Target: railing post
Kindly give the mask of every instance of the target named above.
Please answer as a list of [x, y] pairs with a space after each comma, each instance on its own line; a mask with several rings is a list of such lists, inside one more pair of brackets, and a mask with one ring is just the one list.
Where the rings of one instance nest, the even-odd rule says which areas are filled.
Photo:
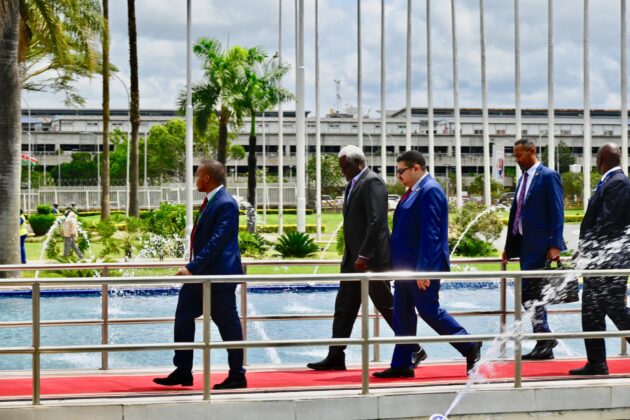
[[522, 349], [521, 345], [522, 345], [521, 339], [522, 335], [521, 312], [522, 279], [519, 277], [515, 277], [514, 280], [515, 297], [514, 306], [514, 334], [515, 332], [514, 345], [515, 373], [514, 384], [515, 388], [520, 388], [522, 385]]
[[[373, 335], [375, 337], [380, 337], [380, 313], [376, 307], [374, 307]], [[380, 347], [379, 343], [374, 343], [373, 348], [373, 362], [380, 362]]]
[[[241, 295], [240, 299], [241, 305], [241, 323], [243, 338], [246, 342], [248, 336], [247, 323], [248, 314], [247, 313], [247, 283], [242, 281], [241, 286]], [[243, 348], [243, 364], [247, 366], [247, 348]], [[243, 264], [243, 270], [244, 274], [247, 274], [247, 264]]]
[[361, 307], [362, 315], [361, 319], [362, 329], [362, 342], [361, 346], [362, 350], [362, 356], [361, 360], [362, 364], [362, 394], [365, 395], [369, 394], [369, 345], [367, 340], [369, 339], [369, 278], [366, 277], [361, 279]]
[[211, 283], [207, 280], [203, 280], [203, 326], [204, 330], [203, 335], [204, 342], [203, 357], [203, 378], [204, 382], [203, 393], [203, 400], [210, 400], [210, 365], [211, 361], [210, 338], [211, 293]]
[[41, 372], [40, 359], [40, 283], [34, 283], [32, 287], [32, 344], [33, 348], [32, 363], [32, 391], [33, 389], [32, 399], [33, 405], [40, 405], [40, 376]]
[[[507, 279], [503, 276], [500, 281], [500, 309], [501, 313], [500, 318], [500, 334], [504, 334], [506, 330], [507, 316], [507, 299], [506, 295], [507, 283]], [[503, 340], [501, 340], [500, 353], [501, 358], [506, 358], [506, 342]], [[501, 261], [501, 271], [505, 272], [507, 269], [507, 263]]]
[[[101, 315], [102, 319], [101, 330], [101, 344], [108, 345], [108, 332], [109, 324], [108, 305], [109, 295], [108, 284], [101, 284]], [[101, 354], [101, 370], [108, 370], [108, 352], [104, 350]], [[109, 271], [108, 267], [104, 267], [102, 271], [103, 277], [109, 277]]]
[[[623, 356], [627, 356], [627, 342], [625, 337], [623, 337], [619, 340], [621, 340], [620, 345], [620, 355]], [[625, 293], [624, 297], [624, 301], [626, 308], [627, 306], [627, 293]]]

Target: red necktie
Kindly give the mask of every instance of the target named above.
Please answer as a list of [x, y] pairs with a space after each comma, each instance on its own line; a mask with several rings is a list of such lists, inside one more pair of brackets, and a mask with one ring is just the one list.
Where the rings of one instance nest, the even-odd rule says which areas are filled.
[[191, 234], [190, 243], [190, 261], [192, 261], [193, 254], [193, 250], [194, 238], [196, 232], [199, 219], [201, 216], [208, 202], [208, 200], [207, 196], [206, 196], [197, 215]]
[[408, 188], [403, 195], [400, 200], [401, 203], [405, 201], [405, 200], [410, 194], [412, 190], [411, 188]]

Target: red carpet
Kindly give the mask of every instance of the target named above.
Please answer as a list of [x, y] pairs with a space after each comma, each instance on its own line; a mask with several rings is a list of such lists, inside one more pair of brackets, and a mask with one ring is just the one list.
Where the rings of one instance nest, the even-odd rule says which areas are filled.
[[[159, 375], [124, 375], [103, 373], [99, 375], [54, 376], [44, 376], [41, 381], [42, 397], [54, 398], [63, 396], [74, 397], [122, 396], [178, 394], [199, 393], [203, 388], [203, 374], [195, 374], [195, 385], [191, 387], [165, 387], [154, 384], [152, 378]], [[248, 391], [261, 391], [312, 390], [350, 388], [359, 388], [361, 383], [361, 369], [354, 369], [346, 371], [320, 372], [303, 369], [296, 370], [252, 371], [247, 372]], [[393, 384], [397, 386], [414, 386], [462, 383], [466, 381], [463, 362], [454, 364], [424, 364], [415, 370], [416, 378], [406, 379], [381, 379], [370, 377], [371, 386], [381, 387]], [[556, 360], [541, 362], [527, 362], [523, 364], [523, 380], [548, 379], [569, 379], [568, 370], [583, 365], [585, 360]], [[0, 378], [0, 401], [4, 400], [29, 399], [31, 395], [31, 378]], [[514, 372], [513, 363], [495, 363], [483, 373], [492, 382], [503, 382], [512, 380]], [[630, 358], [626, 359], [608, 360], [610, 375], [630, 375]], [[222, 381], [225, 376], [224, 372], [212, 373], [211, 380], [212, 384]], [[370, 372], [382, 369], [377, 367]]]

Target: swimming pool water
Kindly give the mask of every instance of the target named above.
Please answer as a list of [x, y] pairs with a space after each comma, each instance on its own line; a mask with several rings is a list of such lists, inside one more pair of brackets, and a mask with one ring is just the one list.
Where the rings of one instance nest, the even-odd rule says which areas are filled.
[[[307, 293], [284, 292], [280, 293], [249, 293], [247, 311], [249, 315], [292, 314], [333, 314], [336, 291]], [[265, 321], [248, 323], [248, 338], [252, 340], [299, 339], [328, 338], [331, 334], [332, 320], [315, 321]], [[110, 296], [109, 305], [110, 318], [157, 317], [173, 317], [177, 300], [175, 295], [138, 296], [134, 295], [118, 296]], [[41, 298], [41, 320], [100, 319], [101, 302], [99, 297], [59, 296]], [[499, 308], [500, 289], [443, 288], [440, 297], [443, 307], [450, 311], [495, 310]], [[248, 349], [248, 364], [282, 363], [301, 365], [324, 358], [328, 348], [323, 347]], [[172, 323], [110, 326], [110, 344], [172, 342]], [[71, 327], [41, 327], [41, 345], [87, 345], [100, 343], [100, 326], [75, 326]], [[129, 368], [171, 366], [172, 351], [143, 351], [139, 352], [111, 352], [109, 358], [110, 368]], [[42, 355], [43, 369], [78, 368], [96, 369], [100, 367], [100, 353]], [[31, 319], [31, 299], [22, 297], [0, 297], [0, 321], [27, 321]], [[472, 335], [499, 332], [499, 316], [462, 316], [457, 319]], [[31, 328], [0, 328], [0, 347], [29, 346], [31, 342]], [[581, 331], [580, 314], [550, 315], [550, 324], [553, 331], [572, 332]], [[0, 370], [31, 369], [31, 357], [28, 355], [0, 355]], [[460, 355], [448, 344], [425, 344], [430, 360], [445, 359], [461, 359]], [[582, 357], [584, 353], [583, 340], [563, 340], [555, 350], [556, 356]], [[226, 366], [226, 350], [212, 350], [212, 366], [221, 367]], [[360, 363], [360, 346], [351, 346], [347, 351], [347, 363]], [[619, 339], [607, 339], [608, 355], [617, 354], [619, 347]], [[422, 320], [418, 318], [418, 335], [436, 335]], [[389, 361], [394, 345], [382, 345], [381, 350], [381, 361]], [[381, 336], [393, 336], [390, 327], [381, 319]], [[352, 337], [360, 337], [360, 322], [356, 321]], [[512, 309], [513, 291], [508, 288], [508, 309]], [[201, 352], [195, 351], [195, 365], [202, 365]], [[213, 340], [219, 340], [218, 331], [213, 324], [211, 335]], [[197, 324], [197, 341], [202, 340], [201, 325]], [[557, 305], [553, 308], [579, 307], [579, 303], [567, 305]], [[533, 347], [534, 342], [525, 342], [524, 352]], [[370, 335], [373, 330], [370, 324]]]

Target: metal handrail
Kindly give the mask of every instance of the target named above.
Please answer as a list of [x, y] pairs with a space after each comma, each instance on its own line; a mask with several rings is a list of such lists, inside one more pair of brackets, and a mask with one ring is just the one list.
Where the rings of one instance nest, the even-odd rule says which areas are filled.
[[[388, 273], [357, 273], [330, 275], [292, 275], [290, 279], [280, 279], [278, 275], [236, 276], [194, 276], [189, 277], [167, 276], [157, 279], [153, 277], [116, 278], [108, 277], [92, 279], [58, 278], [36, 279], [13, 279], [0, 281], [0, 285], [17, 286], [24, 285], [32, 287], [32, 323], [33, 339], [32, 346], [0, 349], [0, 354], [32, 354], [33, 404], [40, 404], [40, 379], [41, 375], [40, 356], [45, 353], [124, 351], [185, 349], [202, 349], [204, 354], [204, 399], [210, 399], [210, 350], [214, 348], [240, 348], [344, 344], [362, 346], [362, 394], [369, 393], [369, 345], [377, 343], [414, 343], [419, 341], [427, 343], [484, 341], [494, 340], [498, 335], [443, 336], [421, 337], [387, 337], [370, 338], [368, 326], [368, 281], [383, 280], [414, 280], [418, 278], [436, 278], [436, 272], [390, 272]], [[189, 283], [202, 283], [204, 292], [204, 343], [139, 344], [125, 345], [104, 344], [89, 346], [40, 346], [40, 286], [45, 285], [69, 285], [86, 284], [90, 285], [131, 284], [159, 284], [168, 282]], [[297, 280], [317, 282], [326, 281], [360, 281], [362, 305], [361, 314], [362, 335], [360, 339], [291, 340], [222, 342], [212, 342], [210, 338], [210, 296], [212, 283], [230, 283], [247, 281], [251, 283], [268, 282], [273, 279], [275, 283], [293, 282]], [[521, 387], [521, 342], [528, 339], [630, 337], [630, 331], [575, 333], [526, 334], [516, 330], [516, 333], [504, 337], [515, 342], [515, 387]], [[543, 278], [557, 276], [558, 272], [542, 271], [516, 271], [508, 273], [515, 281], [515, 322], [521, 321], [521, 279], [525, 277]], [[440, 272], [439, 277], [448, 280], [462, 280], [467, 281], [505, 276], [506, 272], [500, 271], [486, 272]], [[571, 270], [563, 274], [579, 276], [585, 275], [600, 277], [630, 275], [630, 270]], [[10, 271], [14, 266], [0, 266], [0, 271]]]

